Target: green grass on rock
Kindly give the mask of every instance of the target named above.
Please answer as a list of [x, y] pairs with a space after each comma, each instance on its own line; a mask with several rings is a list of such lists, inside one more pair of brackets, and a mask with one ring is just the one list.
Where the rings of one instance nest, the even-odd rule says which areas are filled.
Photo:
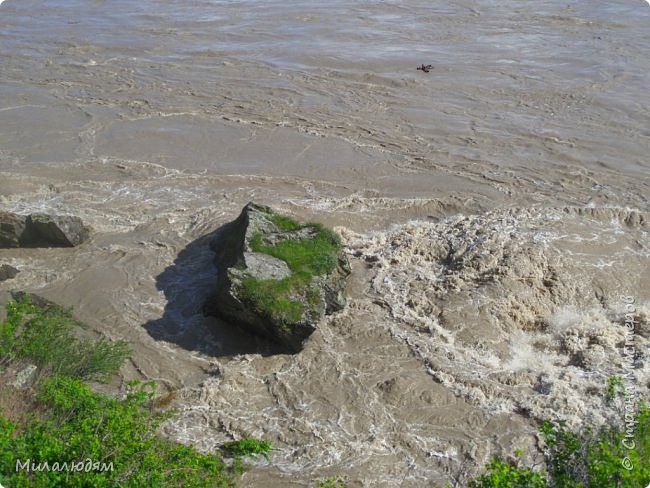
[[312, 234], [294, 239], [286, 238], [273, 243], [265, 242], [261, 233], [255, 233], [249, 243], [252, 251], [270, 255], [286, 262], [292, 274], [284, 279], [259, 279], [249, 276], [242, 279], [240, 293], [242, 298], [248, 302], [256, 312], [264, 314], [284, 324], [299, 322], [305, 310], [305, 302], [311, 307], [319, 306], [322, 301], [318, 290], [310, 286], [313, 277], [328, 274], [336, 268], [341, 246], [340, 237], [331, 230], [318, 223], [300, 224], [291, 218], [269, 212], [266, 216], [282, 230], [297, 231], [304, 229], [314, 229]]

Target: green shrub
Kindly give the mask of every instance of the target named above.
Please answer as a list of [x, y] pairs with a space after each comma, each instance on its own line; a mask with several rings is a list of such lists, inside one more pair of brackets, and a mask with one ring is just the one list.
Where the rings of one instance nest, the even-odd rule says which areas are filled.
[[[169, 486], [220, 487], [234, 486], [220, 457], [201, 454], [189, 447], [164, 439], [156, 433], [156, 428], [169, 414], [151, 412], [151, 404], [154, 392], [153, 383], [132, 384], [126, 399], [122, 401], [93, 391], [81, 381], [71, 378], [55, 376], [43, 380], [37, 397], [41, 405], [47, 409], [44, 418], [32, 421], [21, 429], [2, 418], [0, 422], [0, 470], [3, 482], [12, 487], [107, 487], [111, 486], [146, 487]], [[90, 461], [101, 463], [110, 469], [78, 472], [68, 470], [58, 471], [15, 470], [17, 460], [23, 463], [28, 460], [38, 463], [48, 462], [51, 467], [54, 462], [71, 466]]]
[[272, 445], [271, 441], [261, 440], [251, 437], [245, 437], [237, 441], [226, 442], [223, 446], [223, 450], [227, 453], [233, 456], [254, 456], [261, 455], [268, 459], [268, 455], [272, 448]]
[[[630, 423], [630, 432], [634, 437], [626, 439], [626, 430], [618, 427], [605, 427], [596, 434], [587, 428], [578, 433], [571, 432], [562, 423], [554, 425], [547, 421], [542, 423], [539, 429], [546, 445], [545, 456], [554, 487], [617, 487], [624, 488], [645, 487], [650, 481], [650, 409], [643, 403]], [[624, 459], [628, 459], [630, 470], [623, 467]], [[633, 439], [634, 449], [627, 449], [626, 444], [630, 446]]]
[[112, 342], [102, 338], [97, 341], [75, 338], [72, 333], [75, 327], [87, 327], [72, 317], [70, 311], [54, 305], [41, 308], [32, 305], [29, 295], [25, 295], [19, 302], [10, 302], [6, 305], [7, 317], [0, 325], [0, 346], [1, 362], [5, 365], [18, 358], [30, 361], [47, 373], [62, 375], [87, 380], [106, 381], [116, 373], [130, 352], [128, 345], [125, 341]]
[[502, 460], [498, 457], [493, 457], [491, 461], [486, 466], [488, 472], [478, 477], [469, 484], [470, 488], [546, 488], [546, 480], [543, 475], [534, 471], [529, 468], [510, 464]]
[[316, 482], [316, 488], [346, 488], [346, 486], [342, 480], [336, 477], [330, 477], [324, 480], [320, 480]]
[[576, 486], [572, 480], [585, 477], [583, 462], [586, 458], [588, 446], [591, 441], [592, 435], [591, 430], [585, 429], [581, 435], [566, 429], [564, 422], [554, 426], [550, 421], [544, 421], [537, 427], [546, 445], [545, 450], [545, 458], [551, 479], [559, 486], [568, 487]]
[[[172, 414], [153, 411], [155, 383], [129, 382], [126, 398], [122, 400], [92, 391], [81, 379], [107, 379], [118, 369], [128, 354], [126, 343], [95, 342], [78, 340], [72, 334], [73, 328], [79, 325], [66, 310], [53, 306], [41, 309], [34, 307], [27, 298], [7, 304], [7, 319], [0, 324], [0, 350], [4, 367], [15, 361], [31, 360], [44, 370], [25, 406], [36, 406], [29, 416], [20, 425], [0, 412], [0, 483], [13, 488], [96, 487], [190, 487], [205, 488], [234, 486], [234, 475], [241, 472], [242, 464], [234, 462], [229, 470], [219, 456], [202, 454], [190, 447], [178, 444], [160, 436], [156, 431], [162, 421]], [[0, 384], [0, 395], [14, 394], [11, 386]]]
[[480, 476], [470, 483], [470, 488], [510, 488], [519, 487], [580, 488], [645, 488], [650, 480], [650, 408], [642, 403], [633, 419], [629, 419], [625, 428], [617, 427], [606, 427], [594, 433], [592, 429], [586, 428], [578, 432], [569, 431], [563, 423], [554, 424], [549, 421], [542, 422], [538, 429], [544, 441], [544, 456], [548, 472], [545, 476], [534, 472], [528, 468], [517, 467], [507, 463], [496, 457], [487, 465], [488, 473]]

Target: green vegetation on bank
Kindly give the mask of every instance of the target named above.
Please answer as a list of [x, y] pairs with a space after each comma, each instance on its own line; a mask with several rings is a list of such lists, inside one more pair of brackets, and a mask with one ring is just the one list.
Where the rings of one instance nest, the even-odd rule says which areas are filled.
[[[45, 487], [54, 486], [77, 487], [99, 487], [118, 486], [141, 487], [176, 486], [211, 487], [229, 487], [235, 484], [220, 457], [197, 453], [193, 448], [177, 444], [158, 435], [155, 430], [168, 415], [151, 410], [153, 391], [148, 389], [151, 385], [134, 385], [124, 401], [93, 392], [86, 384], [76, 379], [56, 376], [44, 379], [39, 386], [38, 403], [43, 413], [22, 427], [2, 417], [0, 440], [0, 472], [8, 487]], [[46, 461], [51, 469], [56, 463], [67, 468], [59, 471], [24, 469], [25, 462], [43, 466]], [[80, 464], [90, 469], [70, 471]], [[21, 469], [16, 470], [19, 461]]]
[[292, 274], [280, 280], [270, 279], [261, 280], [249, 276], [242, 279], [240, 294], [256, 312], [266, 314], [273, 319], [285, 324], [299, 321], [304, 313], [304, 302], [298, 299], [297, 296], [304, 296], [307, 303], [313, 307], [321, 303], [320, 291], [311, 285], [312, 277], [329, 273], [335, 269], [341, 248], [340, 237], [332, 231], [321, 224], [316, 223], [300, 224], [291, 218], [270, 212], [267, 217], [282, 230], [297, 231], [304, 229], [313, 229], [314, 233], [294, 239], [286, 238], [273, 243], [265, 243], [260, 233], [254, 234], [249, 244], [253, 251], [270, 255], [286, 262]]
[[39, 376], [33, 388], [27, 392], [0, 381], [0, 484], [12, 487], [170, 487], [230, 487], [235, 485], [235, 478], [242, 470], [242, 462], [236, 457], [229, 468], [219, 455], [198, 453], [194, 448], [175, 443], [159, 435], [155, 430], [172, 414], [154, 409], [155, 382], [129, 382], [126, 397], [122, 400], [92, 391], [82, 380], [95, 379], [106, 381], [115, 373], [129, 353], [125, 343], [100, 340], [96, 342], [78, 340], [73, 334], [75, 325], [79, 325], [66, 310], [53, 306], [42, 309], [34, 307], [26, 297], [17, 303], [11, 301], [7, 306], [7, 317], [0, 325], [1, 375], [30, 361], [39, 366]]
[[[588, 427], [577, 433], [571, 431], [563, 424], [553, 424], [548, 421], [542, 422], [538, 428], [545, 445], [544, 458], [548, 472], [536, 472], [529, 468], [519, 466], [519, 462], [509, 463], [495, 456], [487, 466], [487, 473], [480, 476], [470, 483], [470, 488], [610, 488], [645, 488], [650, 482], [650, 408], [642, 403], [636, 415], [625, 419], [625, 427], [605, 427], [596, 432]], [[619, 382], [612, 382], [617, 386]]]
[[498, 457], [493, 457], [490, 462], [486, 465], [487, 473], [470, 482], [470, 488], [546, 488], [547, 484], [543, 474], [538, 473], [527, 467], [521, 467], [517, 464], [511, 464], [502, 460]]
[[[224, 444], [222, 453], [235, 458], [228, 464], [218, 455], [198, 453], [194, 448], [175, 443], [159, 435], [156, 428], [172, 414], [155, 410], [155, 382], [130, 382], [123, 400], [95, 392], [83, 381], [88, 380], [108, 381], [130, 353], [125, 342], [93, 341], [76, 337], [76, 326], [84, 326], [72, 318], [69, 311], [55, 306], [39, 308], [31, 304], [28, 296], [6, 305], [6, 317], [0, 325], [0, 484], [9, 487], [37, 488], [52, 487], [232, 487], [243, 470], [242, 456], [268, 456], [272, 448], [271, 442], [248, 437]], [[625, 425], [594, 430], [587, 428], [575, 433], [561, 423], [542, 422], [538, 428], [543, 441], [545, 472], [521, 465], [522, 451], [515, 452], [514, 462], [492, 457], [485, 473], [469, 483], [470, 488], [644, 488], [650, 481], [650, 408], [642, 402], [634, 416], [624, 409]], [[7, 378], [28, 363], [37, 364], [39, 373], [32, 388], [20, 389], [8, 384]], [[624, 393], [621, 378], [611, 377], [604, 396], [608, 402]], [[318, 488], [344, 488], [343, 482], [336, 477], [315, 482]]]
[[5, 366], [18, 359], [33, 362], [41, 372], [53, 375], [61, 375], [84, 380], [106, 381], [116, 373], [130, 352], [128, 345], [123, 341], [111, 342], [103, 338], [96, 341], [85, 339], [78, 339], [72, 334], [75, 327], [85, 328], [85, 325], [73, 319], [69, 311], [54, 305], [40, 309], [30, 303], [29, 298], [25, 297], [20, 303], [10, 302], [6, 305], [7, 319], [0, 324], [0, 367]]

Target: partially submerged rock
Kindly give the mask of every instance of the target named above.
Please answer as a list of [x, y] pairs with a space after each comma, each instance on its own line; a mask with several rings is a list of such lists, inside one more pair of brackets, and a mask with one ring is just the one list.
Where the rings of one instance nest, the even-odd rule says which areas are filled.
[[61, 216], [41, 214], [32, 214], [27, 217], [27, 225], [24, 245], [28, 247], [32, 246], [63, 247], [73, 247], [79, 245], [89, 237], [89, 231], [80, 218], [75, 216]]
[[25, 247], [73, 247], [79, 245], [89, 237], [89, 228], [85, 226], [80, 218], [75, 216], [60, 216], [36, 213], [26, 216], [19, 215], [8, 212], [0, 212], [0, 248]]
[[320, 224], [304, 224], [276, 213], [269, 207], [251, 203], [244, 207], [238, 218], [217, 230], [211, 243], [218, 269], [218, 283], [215, 295], [206, 305], [206, 312], [219, 316], [254, 333], [271, 339], [286, 347], [289, 352], [300, 352], [304, 342], [313, 332], [324, 315], [341, 310], [346, 304], [344, 292], [347, 277], [350, 273], [349, 263], [342, 250], [338, 236]]
[[20, 241], [26, 227], [26, 217], [8, 212], [0, 212], [0, 248], [9, 248], [20, 247], [21, 245]]
[[12, 279], [19, 273], [18, 269], [10, 265], [5, 264], [1, 264], [3, 265], [0, 265], [0, 282], [7, 280]]

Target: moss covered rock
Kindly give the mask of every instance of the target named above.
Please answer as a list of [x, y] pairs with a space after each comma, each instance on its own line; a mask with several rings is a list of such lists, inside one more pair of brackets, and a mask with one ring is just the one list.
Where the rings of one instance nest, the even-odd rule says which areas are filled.
[[244, 208], [238, 218], [217, 230], [211, 243], [218, 269], [218, 283], [216, 292], [206, 305], [206, 312], [216, 315], [233, 324], [243, 327], [252, 333], [272, 339], [285, 347], [290, 352], [300, 352], [304, 342], [313, 332], [324, 315], [341, 310], [346, 304], [344, 289], [350, 269], [337, 234], [318, 223], [303, 223], [274, 212], [271, 208], [250, 202]]

